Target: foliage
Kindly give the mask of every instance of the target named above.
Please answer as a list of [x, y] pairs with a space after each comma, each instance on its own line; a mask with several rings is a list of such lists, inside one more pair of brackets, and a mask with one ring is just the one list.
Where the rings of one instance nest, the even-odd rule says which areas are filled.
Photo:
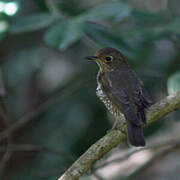
[[[4, 179], [17, 180], [21, 179], [26, 180], [37, 179], [54, 180], [78, 157], [93, 143], [105, 134], [107, 130], [111, 128], [111, 122], [102, 103], [97, 98], [95, 93], [97, 68], [95, 64], [85, 61], [84, 57], [88, 55], [93, 55], [97, 49], [108, 46], [120, 49], [127, 58], [131, 66], [137, 73], [143, 81], [145, 86], [155, 101], [157, 101], [163, 97], [176, 91], [180, 90], [180, 65], [179, 61], [180, 33], [180, 26], [179, 7], [175, 6], [177, 0], [169, 1], [167, 5], [162, 9], [157, 10], [160, 2], [155, 5], [152, 1], [148, 7], [146, 2], [138, 4], [140, 1], [135, 0], [135, 4], [130, 1], [109, 0], [108, 2], [104, 1], [82, 1], [69, 0], [65, 1], [47, 0], [31, 0], [27, 1], [17, 0], [18, 10], [16, 14], [10, 15], [0, 9], [0, 19], [1, 67], [3, 82], [0, 81], [0, 93], [5, 86], [6, 95], [5, 99], [8, 106], [8, 112], [11, 125], [28, 119], [28, 121], [15, 130], [12, 134], [13, 138], [13, 144], [25, 146], [19, 146], [17, 152], [13, 152], [13, 154], [3, 170]], [[178, 112], [169, 118], [169, 124], [162, 120], [159, 124], [152, 125], [145, 133], [147, 137], [157, 137], [157, 130], [160, 137], [163, 130], [166, 131], [173, 123], [177, 123], [173, 119], [179, 119]], [[3, 120], [1, 120], [1, 129], [2, 133], [7, 128]], [[3, 147], [7, 145], [6, 139], [0, 142]], [[2, 179], [1, 174], [1, 162], [0, 165], [0, 179]], [[43, 149], [38, 146], [47, 147]], [[5, 0], [0, 2], [7, 3]]]

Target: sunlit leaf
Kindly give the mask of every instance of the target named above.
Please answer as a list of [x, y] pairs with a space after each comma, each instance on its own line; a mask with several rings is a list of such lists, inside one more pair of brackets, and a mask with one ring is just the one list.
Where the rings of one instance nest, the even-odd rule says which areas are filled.
[[12, 23], [10, 27], [10, 32], [14, 34], [18, 33], [27, 32], [35, 31], [46, 27], [50, 25], [51, 23], [55, 22], [58, 18], [57, 16], [47, 13], [40, 13], [36, 14], [30, 15], [22, 17], [21, 17], [17, 19], [13, 22]]
[[111, 3], [101, 4], [95, 7], [94, 7], [81, 15], [81, 17], [87, 20], [96, 20], [110, 18], [117, 18], [115, 19], [119, 20], [128, 16], [131, 12], [131, 7], [128, 5], [124, 3], [117, 2], [115, 3]]
[[56, 48], [63, 50], [64, 50], [73, 43], [80, 39], [83, 33], [84, 28], [84, 24], [80, 21], [76, 19], [71, 19], [73, 20], [64, 20], [53, 26], [49, 29], [48, 30], [45, 35], [45, 42], [49, 45]]
[[169, 77], [167, 84], [168, 92], [170, 94], [174, 93], [178, 91], [180, 91], [180, 71], [177, 71], [176, 73]]

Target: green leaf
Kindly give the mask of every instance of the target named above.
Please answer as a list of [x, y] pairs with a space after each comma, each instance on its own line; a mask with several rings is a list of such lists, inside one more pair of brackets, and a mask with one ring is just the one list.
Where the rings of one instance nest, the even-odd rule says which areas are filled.
[[82, 35], [84, 30], [84, 23], [83, 23], [77, 19], [73, 19], [71, 20], [64, 20], [55, 25], [48, 29], [48, 30], [45, 35], [45, 42], [49, 45], [53, 47], [57, 48], [61, 50], [64, 50], [69, 46], [81, 38]]
[[104, 27], [94, 23], [88, 23], [90, 22], [86, 23], [86, 33], [88, 37], [92, 39], [96, 42], [104, 46], [112, 47], [115, 48], [119, 48], [123, 50], [133, 51], [132, 47], [130, 47], [128, 43], [125, 41], [123, 37], [115, 33], [110, 31], [107, 27]]
[[156, 26], [152, 27], [153, 28], [146, 29], [146, 32], [150, 31], [149, 32], [149, 34], [152, 40], [158, 40], [160, 39], [172, 37], [172, 35], [180, 35], [180, 19], [178, 18], [174, 20], [168, 23], [168, 24]]
[[169, 77], [167, 84], [168, 92], [170, 94], [174, 93], [178, 91], [180, 91], [180, 71], [177, 71], [176, 73]]
[[126, 17], [130, 15], [131, 11], [132, 10], [130, 6], [124, 3], [117, 2], [115, 3], [108, 3], [99, 5], [95, 7], [80, 15], [80, 17], [84, 19], [85, 20], [97, 20], [109, 18], [115, 18], [119, 20]]
[[132, 21], [130, 22], [138, 23], [138, 25], [143, 27], [149, 25], [154, 25], [167, 24], [167, 17], [162, 13], [152, 13], [141, 11], [136, 11], [136, 10], [132, 12], [130, 17], [128, 18]]
[[38, 13], [40, 14], [35, 14], [18, 18], [18, 19], [11, 24], [10, 29], [10, 33], [15, 34], [19, 33], [35, 31], [46, 27], [48, 26], [57, 20], [58, 18], [57, 16], [47, 13]]

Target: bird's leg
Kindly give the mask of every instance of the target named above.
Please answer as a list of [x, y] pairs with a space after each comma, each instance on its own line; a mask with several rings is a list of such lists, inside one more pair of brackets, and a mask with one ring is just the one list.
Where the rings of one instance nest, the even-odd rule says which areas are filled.
[[111, 129], [106, 131], [108, 132], [106, 133], [108, 133], [113, 130], [119, 130], [119, 127], [117, 126], [118, 124], [118, 119], [116, 118]]
[[123, 122], [119, 123], [121, 124], [118, 123], [119, 119], [117, 118], [115, 118], [115, 120], [111, 129], [106, 132], [108, 133], [113, 130], [118, 130], [122, 132], [124, 134], [126, 134], [126, 132], [121, 128], [123, 124]]
[[116, 119], [116, 120], [113, 125], [112, 129], [112, 131], [114, 127], [114, 130], [118, 130], [122, 132], [124, 134], [126, 134], [125, 130], [123, 128], [124, 122], [119, 121], [121, 122], [119, 123], [118, 124], [119, 119]]
[[118, 125], [118, 118], [116, 118], [111, 129], [112, 130], [119, 130]]

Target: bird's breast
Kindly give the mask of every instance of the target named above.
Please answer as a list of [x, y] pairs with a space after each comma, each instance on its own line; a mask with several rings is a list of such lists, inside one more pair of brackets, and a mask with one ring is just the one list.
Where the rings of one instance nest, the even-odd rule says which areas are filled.
[[104, 103], [106, 107], [110, 112], [112, 114], [117, 118], [117, 117], [121, 116], [121, 112], [120, 111], [117, 107], [117, 106], [112, 103], [112, 102], [103, 90], [100, 83], [99, 82], [96, 90], [96, 93], [100, 100]]

